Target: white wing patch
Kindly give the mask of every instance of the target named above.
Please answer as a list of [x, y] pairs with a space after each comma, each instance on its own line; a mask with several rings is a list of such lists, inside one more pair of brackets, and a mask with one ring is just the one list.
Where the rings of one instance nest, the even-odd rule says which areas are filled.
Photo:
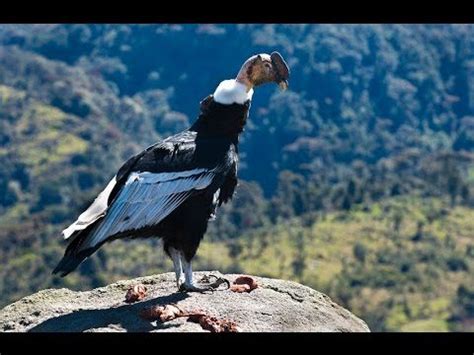
[[102, 192], [101, 192], [87, 210], [82, 213], [74, 223], [69, 226], [69, 227], [62, 231], [63, 238], [68, 239], [74, 232], [85, 229], [88, 226], [104, 215], [107, 209], [108, 205], [108, 198], [116, 183], [116, 179], [115, 175]]
[[202, 190], [210, 185], [215, 175], [214, 170], [202, 169], [194, 169], [188, 171], [164, 173], [153, 173], [149, 172], [131, 173], [124, 186], [108, 210], [104, 219], [90, 235], [80, 249], [85, 249], [95, 246], [109, 237], [121, 232], [130, 231], [157, 224], [177, 208], [196, 190]]
[[221, 82], [215, 91], [213, 95], [214, 101], [223, 104], [227, 105], [235, 103], [240, 104], [244, 104], [247, 100], [251, 100], [253, 95], [253, 89], [248, 90], [244, 84], [240, 83], [233, 79], [229, 80], [225, 80]]

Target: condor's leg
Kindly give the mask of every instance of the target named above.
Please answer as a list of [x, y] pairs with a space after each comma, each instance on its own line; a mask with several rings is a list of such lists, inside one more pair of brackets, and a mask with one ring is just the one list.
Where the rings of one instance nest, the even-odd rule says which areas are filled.
[[198, 287], [194, 284], [192, 268], [191, 261], [187, 261], [185, 257], [183, 257], [182, 260], [183, 267], [185, 279], [184, 283], [181, 286], [180, 291], [195, 292], [204, 292], [212, 289], [209, 287]]
[[216, 280], [214, 282], [204, 283], [200, 283], [196, 286], [193, 279], [193, 275], [191, 258], [187, 258], [186, 254], [182, 252], [182, 257], [181, 259], [183, 267], [184, 272], [185, 280], [183, 284], [181, 284], [180, 291], [189, 292], [198, 292], [213, 291], [217, 289], [220, 285], [226, 283], [229, 289], [230, 285], [230, 282], [223, 278], [212, 275], [210, 275], [207, 277], [209, 280], [209, 276], [213, 276]]
[[170, 248], [167, 248], [167, 252], [171, 258], [173, 262], [175, 274], [176, 276], [176, 281], [177, 289], [179, 290], [184, 281], [184, 279], [181, 260], [181, 255], [180, 251], [172, 247], [168, 247]]
[[[181, 291], [202, 292], [216, 289], [221, 283], [227, 283], [230, 288], [230, 283], [226, 280], [214, 276], [217, 280], [212, 283], [199, 283], [197, 286], [194, 282], [191, 261], [194, 257], [198, 249], [200, 243], [207, 229], [208, 222], [212, 208], [213, 194], [203, 194], [187, 202], [186, 206], [182, 210], [182, 220], [187, 221], [181, 225], [184, 227], [181, 234], [179, 235], [179, 239], [175, 239], [176, 247], [181, 253], [181, 260], [185, 277], [185, 281], [181, 286]], [[203, 204], [209, 206], [209, 208], [202, 208]]]

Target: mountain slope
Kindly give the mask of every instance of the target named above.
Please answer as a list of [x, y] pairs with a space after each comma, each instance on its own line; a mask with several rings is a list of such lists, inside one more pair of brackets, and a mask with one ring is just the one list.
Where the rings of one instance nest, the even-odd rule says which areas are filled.
[[[273, 86], [262, 87], [255, 93], [249, 121], [241, 141], [240, 185], [232, 203], [221, 208], [204, 242], [199, 266], [291, 278], [322, 288], [369, 321], [373, 329], [472, 329], [472, 285], [466, 277], [472, 268], [469, 231], [474, 199], [474, 39], [474, 25], [117, 25], [0, 25], [0, 301], [2, 305], [43, 288], [65, 286], [75, 289], [97, 287], [118, 279], [171, 270], [156, 241], [116, 242], [101, 250], [65, 280], [49, 276], [65, 247], [59, 235], [97, 195], [126, 158], [159, 139], [187, 128], [197, 115], [200, 100], [212, 92], [221, 80], [233, 77], [244, 59], [258, 52], [280, 51], [291, 66], [290, 90], [282, 94]], [[360, 302], [369, 296], [376, 300], [373, 308]], [[434, 290], [439, 283], [444, 291]]]

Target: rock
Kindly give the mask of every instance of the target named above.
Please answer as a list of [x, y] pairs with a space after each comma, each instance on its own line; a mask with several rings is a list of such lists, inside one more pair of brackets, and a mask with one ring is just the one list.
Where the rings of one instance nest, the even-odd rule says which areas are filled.
[[[47, 289], [24, 298], [0, 310], [0, 331], [9, 332], [147, 332], [205, 332], [198, 323], [188, 322], [186, 318], [179, 318], [164, 323], [148, 321], [140, 317], [140, 312], [148, 307], [173, 303], [186, 310], [203, 310], [210, 315], [231, 320], [236, 323], [241, 331], [248, 332], [366, 332], [370, 331], [365, 322], [335, 303], [327, 296], [310, 288], [294, 282], [260, 277], [254, 277], [259, 287], [249, 293], [238, 293], [228, 290], [216, 291], [212, 293], [177, 293], [173, 272], [123, 281], [89, 291], [77, 292], [66, 289]], [[125, 302], [125, 296], [129, 287], [140, 283], [146, 286], [147, 293], [144, 299], [132, 304]], [[216, 271], [195, 273], [196, 280], [211, 273], [218, 276], [224, 276], [232, 282], [240, 275], [223, 275]]]

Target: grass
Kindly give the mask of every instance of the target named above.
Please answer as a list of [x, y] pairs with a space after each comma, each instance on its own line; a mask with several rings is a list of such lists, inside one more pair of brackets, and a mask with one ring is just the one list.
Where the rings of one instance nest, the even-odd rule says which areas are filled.
[[8, 101], [13, 100], [19, 100], [24, 99], [26, 95], [25, 91], [18, 90], [6, 85], [0, 85], [0, 100], [2, 105], [5, 105]]
[[449, 331], [449, 327], [448, 323], [444, 320], [440, 319], [422, 319], [407, 323], [400, 327], [400, 331], [405, 332], [445, 332]]
[[[462, 284], [471, 284], [474, 267], [474, 257], [467, 254], [468, 247], [473, 246], [474, 210], [462, 206], [450, 207], [448, 202], [441, 199], [425, 199], [414, 197], [398, 197], [381, 201], [367, 209], [357, 206], [350, 211], [329, 213], [323, 218], [318, 218], [310, 227], [303, 227], [298, 218], [285, 223], [250, 232], [235, 240], [212, 241], [209, 235], [203, 239], [193, 264], [195, 270], [208, 270], [217, 269], [223, 272], [251, 274], [286, 279], [302, 283], [326, 293], [337, 302], [367, 321], [371, 330], [418, 331], [446, 331], [451, 329], [450, 319], [456, 302], [457, 289]], [[171, 261], [165, 256], [160, 243], [155, 240], [137, 240], [111, 242], [88, 260], [96, 271], [96, 280], [92, 283], [86, 280], [86, 274], [73, 273], [71, 277], [57, 281], [60, 287], [88, 288], [118, 280], [173, 270]], [[21, 270], [25, 277], [32, 277], [38, 267], [57, 262], [63, 251], [59, 246], [59, 240], [52, 241], [48, 240], [46, 246], [57, 246], [46, 261], [40, 259], [46, 257], [39, 252], [36, 260], [22, 254], [7, 263], [8, 270]], [[448, 261], [454, 258], [460, 258], [468, 269], [451, 270]], [[400, 212], [403, 217], [398, 231], [394, 230], [394, 217]], [[414, 239], [419, 221], [424, 223], [421, 239]], [[38, 280], [38, 285], [48, 285], [51, 281], [49, 274], [47, 278]], [[21, 215], [23, 210], [19, 204], [10, 214]], [[354, 251], [357, 244], [360, 256], [356, 256]], [[20, 277], [22, 283], [27, 279]], [[15, 292], [11, 297], [20, 295]]]
[[[280, 226], [243, 236], [237, 240], [243, 251], [232, 262], [219, 243], [203, 241], [197, 268], [211, 264], [224, 271], [231, 266], [246, 273], [294, 280], [325, 292], [341, 303], [345, 303], [341, 292], [349, 294], [349, 299], [345, 305], [364, 319], [370, 319], [385, 312], [383, 329], [373, 329], [405, 331], [421, 329], [446, 332], [451, 308], [459, 284], [472, 282], [470, 274], [474, 268], [474, 258], [465, 255], [468, 246], [473, 246], [474, 210], [460, 206], [450, 208], [448, 202], [440, 199], [425, 199], [413, 197], [398, 197], [376, 203], [366, 212], [359, 206], [350, 211], [330, 213], [307, 229], [296, 226]], [[294, 241], [300, 230], [304, 230], [304, 270], [299, 275], [295, 274], [292, 265], [299, 255]], [[468, 265], [468, 270], [452, 271], [447, 265], [447, 260], [455, 256], [460, 257]], [[365, 261], [361, 262], [354, 255], [354, 247], [358, 243], [366, 249]], [[403, 217], [399, 231], [394, 230], [394, 211], [400, 211]], [[424, 223], [421, 241], [414, 240], [420, 220]]]
[[21, 113], [13, 123], [13, 131], [11, 135], [13, 142], [9, 146], [0, 148], [0, 156], [12, 152], [21, 161], [31, 167], [32, 175], [37, 176], [49, 171], [52, 164], [58, 164], [65, 161], [70, 156], [77, 153], [84, 153], [88, 148], [88, 142], [79, 136], [83, 125], [79, 118], [68, 114], [55, 107], [27, 97], [25, 93], [6, 86], [0, 86], [0, 101], [4, 103], [15, 99], [22, 106]]

